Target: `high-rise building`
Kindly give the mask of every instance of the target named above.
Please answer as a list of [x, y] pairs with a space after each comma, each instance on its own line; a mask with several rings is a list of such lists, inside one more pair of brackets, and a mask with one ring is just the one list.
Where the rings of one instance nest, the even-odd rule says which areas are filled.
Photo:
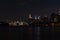
[[32, 18], [31, 14], [29, 14], [29, 18]]
[[35, 19], [37, 19], [37, 16], [35, 16]]
[[38, 16], [38, 19], [40, 19], [40, 16]]

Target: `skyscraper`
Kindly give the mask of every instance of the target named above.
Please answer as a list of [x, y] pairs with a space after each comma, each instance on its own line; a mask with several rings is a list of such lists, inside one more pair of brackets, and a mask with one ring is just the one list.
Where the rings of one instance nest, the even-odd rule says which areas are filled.
[[35, 16], [35, 19], [37, 19], [37, 16]]
[[38, 19], [40, 19], [40, 16], [38, 16]]
[[31, 14], [29, 14], [29, 18], [32, 18]]

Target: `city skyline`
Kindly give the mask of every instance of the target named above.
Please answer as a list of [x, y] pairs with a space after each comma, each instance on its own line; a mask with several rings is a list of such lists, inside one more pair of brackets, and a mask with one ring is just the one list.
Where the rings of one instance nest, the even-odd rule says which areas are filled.
[[[0, 21], [2, 21], [6, 20], [4, 21], [9, 20], [21, 20], [19, 19], [23, 20], [27, 20], [28, 18], [37, 19], [41, 18], [42, 17], [46, 17], [50, 18], [52, 16], [50, 15], [46, 15], [46, 14], [42, 16], [43, 15], [33, 14], [35, 15], [30, 14], [29, 15], [21, 16], [16, 16], [18, 15], [14, 16], [0, 16]], [[56, 12], [59, 13], [58, 16], [60, 13], [60, 11]]]

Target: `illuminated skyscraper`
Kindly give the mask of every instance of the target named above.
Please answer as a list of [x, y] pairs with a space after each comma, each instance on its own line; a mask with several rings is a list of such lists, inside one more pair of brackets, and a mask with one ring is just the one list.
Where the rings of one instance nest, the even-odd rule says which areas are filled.
[[35, 19], [37, 19], [37, 16], [35, 16]]
[[40, 16], [38, 16], [38, 19], [40, 19]]
[[31, 14], [29, 14], [29, 18], [32, 18]]

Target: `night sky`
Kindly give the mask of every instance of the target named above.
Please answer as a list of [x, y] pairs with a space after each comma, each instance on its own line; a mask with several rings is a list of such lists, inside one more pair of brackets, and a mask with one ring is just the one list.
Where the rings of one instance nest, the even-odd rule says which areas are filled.
[[56, 11], [60, 10], [60, 0], [3, 0], [1, 1], [0, 2], [0, 16], [5, 16], [3, 18], [7, 17], [8, 18], [10, 16], [27, 16], [28, 14], [37, 15], [35, 14], [40, 15], [49, 15], [53, 12], [58, 12]]
[[34, 15], [35, 14], [40, 14], [38, 15], [42, 14], [40, 15], [47, 14], [47, 15], [50, 14], [52, 12], [57, 12], [55, 11], [59, 10], [60, 4], [60, 0], [21, 0], [23, 1], [19, 0], [21, 1], [18, 0], [17, 3], [17, 13], [20, 14], [18, 13], [29, 14], [30, 13]]

